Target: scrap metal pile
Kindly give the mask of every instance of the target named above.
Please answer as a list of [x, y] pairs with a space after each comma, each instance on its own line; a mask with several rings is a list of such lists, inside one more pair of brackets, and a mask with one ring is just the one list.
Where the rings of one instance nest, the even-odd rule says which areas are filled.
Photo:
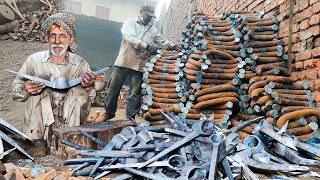
[[[84, 147], [65, 140], [60, 141], [67, 145], [78, 149], [78, 153], [84, 158], [66, 160], [65, 164], [72, 168], [75, 176], [90, 176], [98, 179], [108, 175], [113, 179], [139, 179], [143, 178], [159, 180], [162, 179], [178, 179], [182, 180], [193, 179], [239, 179], [244, 177], [247, 179], [259, 179], [259, 176], [252, 172], [251, 169], [260, 170], [260, 172], [269, 172], [268, 177], [273, 178], [284, 178], [287, 176], [305, 176], [309, 177], [314, 176], [320, 177], [316, 172], [312, 172], [308, 166], [313, 165], [320, 165], [320, 161], [315, 159], [320, 158], [320, 149], [319, 142], [313, 141], [308, 144], [299, 141], [289, 136], [284, 133], [285, 129], [276, 129], [266, 122], [266, 117], [258, 117], [242, 123], [228, 130], [222, 129], [215, 125], [212, 120], [205, 118], [198, 120], [186, 120], [163, 109], [161, 112], [168, 124], [160, 126], [139, 126], [123, 128], [121, 132], [115, 135], [108, 144], [88, 134], [84, 133], [87, 138], [100, 146], [102, 150], [95, 150]], [[238, 132], [253, 123], [258, 123], [253, 131], [253, 135], [249, 135], [241, 141]]]
[[[319, 161], [305, 158], [319, 158], [319, 139], [318, 122], [320, 111], [316, 108], [312, 98], [312, 88], [305, 82], [294, 82], [287, 74], [287, 63], [288, 57], [284, 52], [284, 42], [278, 39], [278, 23], [275, 17], [256, 12], [252, 13], [233, 12], [219, 16], [210, 16], [200, 13], [195, 13], [191, 21], [182, 33], [181, 45], [183, 49], [179, 52], [162, 50], [145, 65], [143, 79], [143, 104], [141, 110], [143, 117], [151, 123], [152, 127], [139, 129], [125, 128], [124, 133], [131, 129], [133, 136], [126, 136], [122, 143], [114, 147], [113, 141], [108, 145], [96, 140], [103, 147], [109, 147], [97, 151], [89, 150], [82, 147], [71, 145], [81, 149], [80, 154], [87, 155], [94, 159], [71, 160], [67, 163], [77, 164], [75, 171], [79, 175], [95, 174], [99, 177], [114, 171], [118, 172], [124, 170], [130, 174], [122, 175], [130, 177], [134, 174], [152, 179], [186, 177], [185, 170], [170, 165], [171, 159], [179, 157], [176, 164], [180, 166], [180, 162], [186, 163], [188, 168], [194, 166], [198, 170], [186, 171], [195, 177], [208, 176], [211, 167], [210, 158], [212, 154], [213, 137], [202, 135], [178, 147], [173, 144], [181, 142], [184, 136], [188, 136], [194, 132], [188, 125], [214, 122], [214, 134], [224, 133], [226, 150], [220, 150], [226, 154], [227, 163], [241, 167], [246, 176], [255, 176], [248, 168], [273, 171], [272, 176], [282, 171], [289, 176], [302, 174], [309, 171], [308, 165], [319, 165]], [[225, 169], [224, 162], [217, 173], [222, 177], [232, 174], [237, 174], [237, 168]], [[167, 163], [166, 168], [147, 166], [160, 159], [162, 163]], [[153, 134], [153, 140], [141, 138], [142, 133], [149, 136]], [[171, 147], [176, 147], [165, 157], [161, 156]], [[239, 136], [240, 140], [235, 143], [227, 139]], [[200, 157], [196, 152], [205, 153], [206, 158]], [[77, 171], [85, 166], [89, 166], [89, 170]], [[238, 144], [236, 149], [229, 149], [233, 144]], [[116, 154], [123, 157], [108, 157]], [[149, 176], [155, 172], [157, 176]], [[112, 166], [116, 162], [121, 164]], [[163, 114], [164, 108], [167, 113]], [[118, 135], [114, 138], [123, 137]], [[201, 146], [196, 145], [203, 142]], [[217, 162], [222, 162], [222, 158]]]
[[[316, 117], [319, 111], [315, 106], [312, 97], [312, 90], [307, 82], [294, 82], [287, 74], [286, 62], [289, 58], [284, 52], [284, 42], [278, 39], [278, 23], [276, 17], [253, 12], [233, 12], [219, 16], [210, 16], [200, 13], [195, 13], [191, 21], [182, 33], [181, 45], [184, 49], [180, 52], [163, 51], [151, 60], [146, 66], [143, 86], [145, 95], [142, 111], [146, 120], [160, 120], [158, 124], [166, 123], [160, 113], [162, 107], [169, 108], [169, 112], [174, 112], [179, 116], [183, 118], [197, 120], [204, 116], [212, 120], [222, 128], [229, 128], [238, 124], [243, 121], [259, 116], [268, 117], [268, 123], [273, 124], [278, 128], [282, 128], [286, 121], [290, 120], [286, 132], [305, 142], [309, 137], [318, 136], [318, 121]], [[239, 133], [242, 139], [251, 134], [256, 124], [251, 125]], [[166, 81], [156, 81], [158, 87], [161, 87], [161, 92], [154, 88], [155, 84], [154, 76], [150, 74], [159, 74], [159, 71], [165, 71], [166, 75], [161, 74], [156, 77], [166, 79]], [[157, 99], [158, 95], [167, 99]], [[174, 71], [167, 70], [174, 67]], [[174, 56], [168, 57], [168, 53]]]
[[[43, 32], [41, 30], [41, 25], [43, 21], [47, 19], [55, 10], [55, 6], [48, 0], [40, 0], [45, 6], [40, 9], [40, 10], [23, 14], [20, 12], [15, 2], [15, 1], [10, 2], [5, 0], [7, 2], [2, 4], [0, 0], [0, 40], [8, 40], [8, 39], [28, 41], [40, 41], [44, 42], [43, 36]], [[18, 17], [15, 17], [17, 13]]]

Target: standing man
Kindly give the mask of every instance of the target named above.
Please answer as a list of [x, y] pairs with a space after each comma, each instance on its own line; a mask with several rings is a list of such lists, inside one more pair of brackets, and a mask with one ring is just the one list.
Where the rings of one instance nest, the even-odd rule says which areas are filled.
[[143, 72], [143, 68], [148, 61], [151, 55], [155, 55], [160, 48], [178, 47], [169, 43], [169, 41], [163, 38], [155, 26], [154, 21], [154, 7], [145, 4], [140, 11], [140, 16], [128, 20], [122, 25], [121, 31], [123, 38], [117, 59], [115, 60], [114, 68], [109, 85], [108, 92], [105, 101], [106, 115], [106, 119], [110, 119], [114, 117], [117, 109], [117, 102], [120, 91], [127, 77], [129, 77], [129, 84], [130, 88], [127, 100], [126, 114], [127, 118], [134, 118], [139, 111], [141, 106], [141, 97], [142, 99], [141, 89]]
[[89, 65], [83, 58], [73, 53], [75, 50], [75, 18], [72, 14], [59, 13], [51, 16], [42, 24], [42, 28], [46, 34], [45, 38], [48, 43], [49, 50], [38, 52], [29, 56], [22, 66], [19, 72], [25, 74], [39, 77], [43, 79], [50, 80], [57, 76], [72, 79], [82, 76], [81, 84], [66, 90], [57, 90], [46, 87], [43, 83], [32, 81], [27, 81], [23, 80], [18, 77], [14, 80], [12, 87], [13, 95], [13, 99], [17, 101], [26, 102], [24, 124], [24, 131], [31, 139], [40, 140], [50, 140], [50, 134], [53, 127], [77, 126], [85, 122], [89, 113], [90, 104], [95, 95], [94, 85], [93, 87], [95, 77], [91, 72]]

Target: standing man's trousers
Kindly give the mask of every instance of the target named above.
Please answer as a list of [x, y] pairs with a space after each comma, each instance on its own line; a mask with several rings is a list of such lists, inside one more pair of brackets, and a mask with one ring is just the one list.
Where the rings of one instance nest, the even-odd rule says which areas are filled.
[[132, 69], [118, 67], [114, 67], [109, 84], [108, 92], [106, 97], [105, 99], [105, 103], [106, 113], [107, 119], [110, 119], [115, 116], [115, 115], [117, 108], [117, 104], [119, 95], [123, 85], [124, 84], [127, 77], [128, 77], [129, 81], [129, 85], [130, 87], [127, 99], [126, 114], [127, 118], [134, 118], [135, 115], [139, 112], [141, 105], [141, 100], [142, 96], [141, 92], [142, 78], [143, 73], [138, 71], [130, 70]]

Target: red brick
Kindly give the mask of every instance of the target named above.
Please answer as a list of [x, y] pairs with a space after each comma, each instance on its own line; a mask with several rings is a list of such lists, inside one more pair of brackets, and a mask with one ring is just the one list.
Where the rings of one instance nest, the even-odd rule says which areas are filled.
[[295, 61], [302, 61], [300, 60], [310, 59], [312, 54], [312, 50], [306, 50], [300, 53], [297, 53], [295, 57]]
[[319, 24], [320, 20], [320, 15], [319, 14], [315, 14], [310, 18], [309, 23], [311, 26], [314, 25], [315, 25]]
[[319, 1], [320, 0], [310, 0], [309, 3], [309, 5], [311, 5]]
[[301, 43], [294, 43], [292, 47], [292, 51], [295, 52], [301, 52], [303, 50], [301, 46]]
[[320, 57], [320, 47], [317, 47], [313, 49], [312, 52], [312, 57], [317, 58], [315, 57]]
[[295, 33], [298, 32], [300, 30], [300, 26], [297, 24], [293, 24], [292, 28], [293, 27], [292, 29], [294, 34]]
[[309, 59], [302, 62], [304, 62], [304, 69], [309, 69], [314, 67], [314, 60], [313, 59]]
[[257, 1], [253, 1], [253, 3], [251, 3], [248, 7], [249, 12], [250, 11], [254, 9], [260, 2], [261, 1], [255, 0]]
[[303, 0], [300, 0], [296, 1], [296, 2], [299, 7], [300, 12], [301, 11], [307, 8], [309, 4], [308, 5], [308, 1]]
[[287, 46], [288, 45], [289, 37], [285, 37], [281, 40], [283, 41], [285, 46]]
[[[292, 72], [291, 75], [292, 80], [295, 81], [299, 80], [301, 78], [302, 80], [303, 78], [302, 79], [301, 76], [300, 72]], [[296, 64], [296, 63], [295, 62], [295, 64]]]
[[318, 37], [313, 40], [314, 42], [314, 46], [316, 47], [320, 47], [320, 37]]
[[312, 14], [315, 14], [319, 12], [320, 10], [320, 2], [316, 2], [318, 3], [312, 4], [314, 5], [309, 7], [312, 7]]
[[285, 29], [288, 24], [288, 22], [287, 24], [288, 20], [284, 21], [282, 21], [279, 23], [279, 27], [281, 31], [282, 30]]
[[[265, 7], [265, 12], [269, 12], [274, 10], [278, 5], [278, 2], [276, 1], [271, 1], [271, 3], [266, 6]], [[262, 4], [265, 5], [265, 4], [266, 3]]]
[[306, 80], [308, 81], [304, 80], [300, 80], [302, 81], [298, 81], [293, 84], [298, 84], [299, 82], [302, 86], [304, 82], [308, 83], [311, 91], [314, 91], [315, 89], [315, 87], [314, 80]]
[[295, 15], [298, 11], [299, 13], [299, 6], [298, 5], [294, 5], [293, 8], [293, 12]]
[[34, 178], [34, 180], [52, 180], [53, 178], [57, 176], [57, 171], [54, 169], [51, 170], [45, 173], [39, 175]]
[[[318, 68], [314, 68], [317, 70], [318, 75], [316, 76], [320, 77], [320, 70]], [[318, 77], [318, 79], [319, 79], [319, 78]]]
[[28, 168], [22, 167], [18, 168], [21, 170], [24, 176], [25, 177], [27, 178], [32, 176], [30, 174], [30, 169]]
[[307, 70], [303, 71], [304, 77], [307, 79], [313, 80], [318, 79], [317, 73], [318, 75], [317, 69], [309, 69], [311, 70]]
[[281, 4], [279, 8], [280, 12], [283, 12], [287, 10], [288, 9], [289, 1], [285, 1], [285, 2]]
[[313, 36], [318, 36], [320, 32], [320, 30], [319, 26], [313, 26], [304, 31], [300, 31], [300, 36], [301, 40], [305, 40]]
[[16, 176], [16, 180], [25, 180], [25, 178], [22, 172], [18, 167], [15, 172]]
[[316, 68], [320, 69], [320, 59], [314, 59], [314, 63]]
[[299, 70], [299, 69], [303, 69], [304, 65], [303, 61], [297, 61], [295, 64], [295, 68]]
[[[315, 102], [319, 102], [320, 100], [320, 92], [318, 91], [314, 91], [313, 94], [313, 99]], [[320, 86], [320, 81], [319, 81], [315, 82], [315, 84], [318, 83]], [[317, 85], [314, 86], [317, 87]]]
[[312, 26], [314, 27], [310, 28], [310, 32], [311, 32], [313, 36], [318, 36], [320, 34], [320, 30], [319, 26]]
[[301, 21], [300, 25], [300, 29], [303, 30], [307, 29], [309, 26], [309, 20], [307, 19], [302, 21]]
[[292, 37], [292, 42], [295, 43], [300, 42], [301, 41], [300, 34], [301, 33], [294, 33]]
[[294, 22], [298, 22], [297, 23], [312, 16], [314, 14], [316, 14], [312, 12], [312, 8], [313, 6], [308, 7], [310, 8], [305, 9], [301, 12], [295, 15], [294, 16]]
[[279, 34], [280, 39], [281, 38], [286, 37], [289, 35], [288, 29], [280, 29]]
[[258, 6], [256, 6], [254, 10], [259, 11], [257, 12], [262, 11], [263, 11], [264, 7], [264, 4], [263, 3], [259, 4]]

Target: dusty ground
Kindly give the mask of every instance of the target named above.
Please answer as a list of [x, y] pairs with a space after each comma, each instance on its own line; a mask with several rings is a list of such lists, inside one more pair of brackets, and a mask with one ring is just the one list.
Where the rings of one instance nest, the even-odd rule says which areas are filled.
[[39, 42], [25, 42], [9, 40], [4, 41], [0, 41], [0, 62], [1, 60], [0, 67], [0, 117], [5, 119], [11, 123], [16, 127], [20, 129], [23, 125], [24, 107], [24, 103], [18, 102], [14, 102], [11, 98], [10, 94], [12, 81], [13, 81], [15, 77], [3, 70], [6, 69], [19, 70], [26, 58], [30, 55], [38, 51], [45, 50], [47, 45]]

